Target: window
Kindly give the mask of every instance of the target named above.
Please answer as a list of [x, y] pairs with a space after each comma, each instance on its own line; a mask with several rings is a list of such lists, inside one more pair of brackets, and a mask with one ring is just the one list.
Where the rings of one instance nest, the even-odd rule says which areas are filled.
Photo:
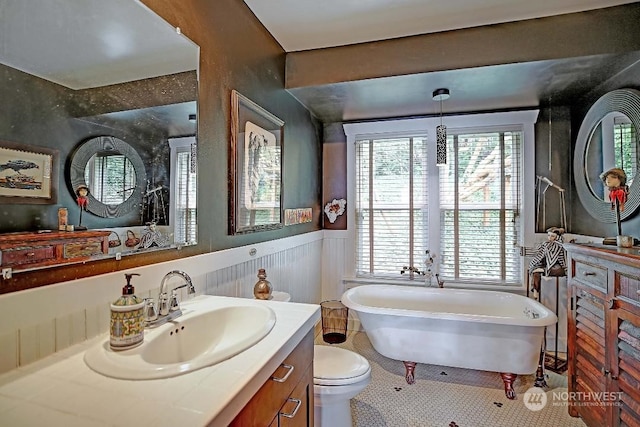
[[636, 139], [636, 133], [635, 128], [626, 116], [621, 115], [615, 118], [613, 126], [614, 134], [614, 149], [615, 165], [625, 171], [627, 175], [627, 180], [626, 184], [630, 186], [632, 184], [637, 172], [638, 157]]
[[[522, 162], [526, 152], [533, 156], [533, 127], [538, 111], [516, 112], [447, 117], [448, 135], [448, 163], [440, 167], [435, 164], [435, 128], [440, 119], [418, 119], [343, 125], [348, 138], [354, 147], [348, 154], [350, 199], [354, 200], [349, 211], [349, 232], [354, 252], [354, 275], [361, 278], [380, 279], [424, 280], [426, 251], [436, 255], [433, 272], [449, 283], [476, 285], [523, 285], [523, 259], [520, 255], [520, 247], [533, 239], [533, 226], [524, 227], [525, 221], [533, 223], [531, 214], [522, 214], [524, 208], [533, 211], [533, 191], [526, 195], [521, 191], [527, 173], [533, 189], [533, 164], [527, 165]], [[410, 268], [409, 274], [401, 274], [401, 270]]]
[[449, 132], [447, 146], [450, 162], [440, 170], [440, 274], [445, 279], [516, 283], [521, 279], [519, 245], [519, 213], [521, 208], [520, 173], [522, 159], [520, 153], [522, 134], [517, 130], [466, 133]]
[[418, 266], [422, 264], [427, 246], [428, 217], [427, 194], [427, 136], [416, 136], [363, 139], [356, 141], [357, 177], [357, 189], [356, 223], [358, 244], [356, 257], [358, 275], [396, 275], [405, 266]]
[[185, 243], [194, 243], [197, 239], [197, 200], [196, 198], [197, 182], [195, 150], [195, 137], [184, 137], [170, 140], [172, 167], [172, 193], [174, 200], [171, 204], [170, 221], [174, 229], [174, 241], [176, 244]]
[[119, 205], [128, 199], [133, 193], [136, 187], [136, 174], [132, 163], [125, 155], [106, 152], [107, 153], [98, 153], [94, 155], [85, 170], [85, 182], [90, 183], [90, 192], [96, 199], [107, 205]]

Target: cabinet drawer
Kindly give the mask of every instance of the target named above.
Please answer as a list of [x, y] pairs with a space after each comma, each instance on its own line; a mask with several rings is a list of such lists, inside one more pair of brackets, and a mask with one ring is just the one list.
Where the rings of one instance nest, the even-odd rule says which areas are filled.
[[310, 331], [301, 342], [272, 374], [252, 399], [242, 410], [230, 425], [235, 426], [259, 427], [269, 426], [273, 419], [279, 412], [296, 386], [311, 367], [313, 358], [313, 331]]
[[86, 241], [84, 242], [78, 242], [68, 243], [64, 244], [63, 253], [63, 257], [66, 259], [81, 257], [88, 257], [94, 255], [102, 254], [102, 241]]
[[607, 288], [607, 269], [579, 261], [575, 261], [574, 268], [574, 279], [588, 285], [601, 289], [606, 292]]
[[40, 262], [55, 258], [55, 250], [54, 246], [43, 246], [39, 247], [30, 247], [5, 250], [1, 251], [0, 258], [2, 266], [13, 266], [33, 263]]

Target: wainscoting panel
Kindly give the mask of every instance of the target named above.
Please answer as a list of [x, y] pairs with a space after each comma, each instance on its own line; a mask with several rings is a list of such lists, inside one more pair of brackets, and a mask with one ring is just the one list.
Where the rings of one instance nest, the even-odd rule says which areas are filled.
[[259, 269], [264, 268], [273, 290], [290, 293], [292, 302], [311, 303], [319, 303], [322, 273], [321, 269], [322, 241], [318, 240], [305, 244], [208, 273], [206, 283], [206, 294], [248, 298], [253, 298], [253, 287], [258, 280], [257, 275]]
[[339, 300], [344, 291], [343, 278], [351, 276], [353, 272], [347, 272], [348, 259], [347, 248], [347, 232], [343, 231], [324, 231], [322, 258], [322, 270], [323, 274], [322, 285], [322, 300]]
[[[14, 293], [0, 295], [0, 374], [28, 364], [83, 341], [108, 332], [109, 322], [109, 306], [120, 294], [124, 282], [123, 271], [102, 275]], [[136, 293], [139, 297], [157, 297], [161, 280], [167, 272], [176, 269], [186, 271], [192, 278], [198, 294], [253, 298], [253, 288], [259, 268], [265, 268], [274, 290], [290, 293], [292, 302], [317, 303], [321, 302], [323, 232], [317, 231], [287, 238], [190, 257], [169, 262], [135, 268], [130, 271], [141, 274], [135, 283]], [[184, 291], [179, 298], [187, 298]]]

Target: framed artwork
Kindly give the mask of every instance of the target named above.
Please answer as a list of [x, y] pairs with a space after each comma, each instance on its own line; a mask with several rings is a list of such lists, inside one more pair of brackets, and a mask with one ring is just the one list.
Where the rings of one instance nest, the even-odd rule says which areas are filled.
[[233, 89], [231, 99], [231, 141], [229, 167], [230, 180], [229, 201], [230, 221], [229, 234], [239, 234], [279, 228], [283, 226], [282, 193], [282, 167], [284, 122]]
[[58, 152], [52, 149], [8, 142], [0, 142], [0, 203], [31, 204], [55, 204], [57, 200], [57, 160]]
[[312, 213], [312, 208], [298, 208], [294, 209], [284, 209], [285, 221], [285, 226], [293, 225], [311, 222], [313, 218]]

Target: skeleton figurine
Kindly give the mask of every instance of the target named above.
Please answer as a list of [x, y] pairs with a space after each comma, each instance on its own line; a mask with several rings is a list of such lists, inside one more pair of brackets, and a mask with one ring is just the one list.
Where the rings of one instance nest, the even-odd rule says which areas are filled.
[[532, 277], [532, 286], [530, 290], [536, 295], [540, 292], [541, 275], [555, 277], [562, 276], [566, 276], [566, 271], [565, 250], [562, 244], [562, 236], [564, 233], [564, 228], [552, 227], [547, 230], [548, 240], [540, 245], [529, 265], [530, 273]]

